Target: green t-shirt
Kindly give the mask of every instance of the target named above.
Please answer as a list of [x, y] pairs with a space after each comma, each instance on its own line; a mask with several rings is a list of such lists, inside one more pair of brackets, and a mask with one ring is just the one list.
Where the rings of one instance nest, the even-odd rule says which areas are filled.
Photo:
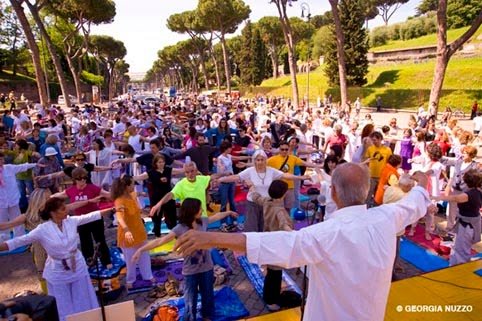
[[188, 198], [192, 198], [197, 199], [201, 201], [202, 212], [202, 216], [207, 216], [206, 194], [206, 190], [209, 185], [210, 181], [210, 176], [197, 175], [195, 182], [191, 182], [184, 178], [177, 183], [171, 191], [175, 199], [179, 199], [181, 202]]

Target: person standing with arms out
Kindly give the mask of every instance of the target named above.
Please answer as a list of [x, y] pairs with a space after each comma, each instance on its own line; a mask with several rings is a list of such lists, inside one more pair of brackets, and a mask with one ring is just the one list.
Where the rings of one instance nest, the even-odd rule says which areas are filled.
[[471, 251], [472, 245], [481, 241], [481, 218], [480, 211], [482, 204], [482, 194], [480, 190], [482, 179], [481, 173], [476, 169], [472, 169], [463, 174], [463, 180], [467, 187], [465, 191], [459, 194], [451, 195], [441, 195], [434, 197], [434, 201], [448, 201], [457, 203], [459, 211], [457, 218], [457, 222], [455, 227], [456, 233], [455, 243], [452, 249], [449, 261], [450, 266], [463, 263], [469, 262], [471, 257]]
[[[275, 180], [271, 183], [268, 191], [269, 197], [263, 197], [258, 193], [254, 191], [254, 186], [251, 186], [250, 191], [253, 201], [257, 204], [263, 207], [264, 218], [265, 222], [264, 227], [264, 232], [285, 231], [293, 231], [293, 223], [287, 210], [285, 209], [283, 200], [288, 190], [288, 185], [285, 181], [279, 180]], [[267, 305], [268, 310], [275, 311], [280, 309], [280, 298], [282, 279], [282, 269], [276, 266], [269, 265], [267, 269], [267, 274], [265, 278], [263, 290], [263, 299]]]
[[[183, 173], [183, 169], [172, 168], [166, 165], [165, 155], [158, 154], [153, 157], [152, 169], [140, 175], [132, 177], [136, 181], [146, 180], [148, 179], [151, 184], [151, 190], [149, 193], [149, 199], [151, 205], [157, 204], [165, 195], [171, 191], [171, 181], [172, 175], [175, 175]], [[162, 206], [159, 211], [152, 216], [153, 226], [153, 231], [156, 237], [161, 237], [161, 228], [162, 218], [164, 217], [167, 226], [170, 230], [177, 224], [176, 209], [176, 204], [174, 200], [170, 200]]]
[[[17, 165], [9, 164], [5, 164], [5, 157], [4, 153], [0, 152], [0, 223], [13, 220], [21, 214], [19, 205], [20, 197], [20, 193], [17, 185], [16, 174], [24, 172], [37, 166], [35, 163], [26, 163]], [[14, 228], [14, 235], [17, 237], [25, 234], [24, 228], [22, 226]], [[8, 232], [4, 232], [0, 234], [0, 242], [9, 239], [10, 237]]]
[[[201, 295], [201, 313], [204, 320], [212, 320], [214, 316], [214, 301], [213, 284], [214, 280], [213, 269], [213, 263], [210, 250], [199, 250], [184, 259], [183, 264], [182, 273], [185, 278], [184, 298], [186, 305], [186, 311], [184, 317], [184, 321], [192, 321], [196, 320], [197, 301], [198, 293]], [[150, 250], [169, 242], [179, 237], [190, 230], [206, 231], [209, 224], [225, 218], [229, 216], [237, 217], [237, 213], [232, 211], [222, 212], [216, 214], [209, 217], [202, 217], [201, 201], [193, 198], [186, 198], [183, 202], [180, 209], [179, 224], [174, 227], [168, 234], [162, 237], [151, 241], [138, 249], [132, 258], [134, 264], [144, 255]]]
[[[87, 262], [90, 263], [94, 255], [94, 246], [93, 241], [100, 244], [100, 259], [102, 264], [108, 268], [112, 267], [111, 259], [109, 249], [106, 242], [104, 231], [104, 222], [102, 218], [98, 220], [78, 227], [78, 232], [80, 237], [81, 251]], [[65, 191], [54, 194], [53, 197], [64, 199], [69, 199], [70, 203], [95, 199], [100, 196], [109, 198], [110, 194], [99, 187], [91, 183], [87, 183], [88, 173], [84, 168], [77, 167], [72, 172], [72, 178], [74, 181], [74, 185], [69, 187]], [[88, 204], [74, 211], [75, 215], [81, 215], [95, 211], [100, 209], [96, 203], [88, 203]]]
[[97, 308], [98, 304], [88, 271], [87, 265], [81, 253], [77, 248], [78, 241], [77, 228], [82, 225], [100, 219], [102, 215], [112, 213], [112, 208], [102, 210], [79, 216], [68, 216], [68, 211], [63, 199], [55, 198], [50, 198], [46, 203], [40, 218], [47, 222], [41, 224], [28, 234], [0, 244], [0, 251], [13, 250], [19, 247], [36, 242], [40, 243], [45, 250], [48, 256], [42, 276], [47, 280], [48, 293], [56, 298], [59, 317], [60, 321], [65, 321], [67, 316], [73, 314]]
[[195, 231], [190, 230], [178, 239], [174, 248], [185, 257], [200, 249], [208, 249], [214, 247], [228, 248], [240, 252], [245, 252], [249, 261], [259, 265], [268, 264], [288, 268], [300, 267], [307, 265], [310, 272], [307, 302], [303, 320], [383, 321], [391, 283], [392, 270], [396, 251], [396, 234], [406, 226], [416, 221], [423, 216], [431, 203], [426, 190], [427, 179], [425, 174], [416, 173], [411, 177], [419, 183], [398, 203], [384, 205], [368, 209], [365, 203], [370, 185], [370, 174], [365, 166], [352, 163], [346, 163], [337, 166], [333, 174], [332, 196], [338, 208], [329, 221], [307, 227], [298, 231], [285, 232], [239, 233], [231, 234]]
[[[117, 232], [117, 244], [121, 248], [124, 255], [127, 269], [126, 280], [126, 288], [131, 289], [136, 279], [136, 264], [133, 264], [132, 257], [139, 248], [146, 244], [147, 236], [141, 216], [141, 211], [138, 204], [136, 194], [134, 190], [134, 181], [130, 176], [126, 176], [116, 179], [113, 183], [111, 191], [111, 197], [114, 201], [116, 211], [116, 215], [119, 226]], [[138, 265], [141, 275], [144, 280], [149, 280], [154, 283], [155, 279], [152, 274], [150, 257], [148, 253], [143, 253], [139, 261]]]
[[392, 153], [390, 148], [382, 144], [383, 136], [380, 132], [376, 131], [370, 134], [369, 136], [373, 144], [366, 149], [365, 155], [365, 159], [369, 160], [370, 183], [370, 187], [366, 202], [368, 205], [373, 206], [374, 204], [373, 197], [379, 182], [380, 177], [382, 170], [387, 162], [389, 157]]

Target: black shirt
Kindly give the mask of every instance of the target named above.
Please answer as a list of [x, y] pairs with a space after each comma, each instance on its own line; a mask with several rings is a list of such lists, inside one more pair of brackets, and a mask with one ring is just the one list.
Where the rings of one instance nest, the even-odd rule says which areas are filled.
[[200, 146], [193, 147], [182, 153], [177, 155], [174, 159], [181, 159], [189, 156], [196, 165], [198, 170], [204, 175], [209, 175], [210, 172], [209, 167], [209, 161], [211, 156], [217, 149], [209, 145], [204, 144]]
[[[154, 157], [155, 156], [151, 153], [146, 153], [136, 158], [137, 163], [138, 163], [141, 165], [146, 167], [146, 171], [150, 171], [152, 169], [152, 165]], [[166, 165], [170, 166], [173, 162], [173, 159], [167, 155], [166, 154], [162, 154], [165, 158]]]
[[480, 210], [482, 203], [482, 194], [477, 188], [473, 188], [466, 191], [465, 192], [468, 196], [468, 201], [463, 203], [457, 203], [460, 215], [468, 217], [476, 217], [480, 215]]
[[162, 173], [156, 170], [152, 169], [147, 172], [149, 179], [150, 184], [151, 182], [151, 193], [150, 198], [151, 204], [157, 204], [167, 193], [171, 191], [171, 187], [172, 167], [165, 166]]

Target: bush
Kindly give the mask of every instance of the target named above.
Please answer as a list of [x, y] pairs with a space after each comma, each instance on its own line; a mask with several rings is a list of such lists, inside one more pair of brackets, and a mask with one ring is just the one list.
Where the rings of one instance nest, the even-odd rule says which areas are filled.
[[378, 27], [373, 29], [369, 36], [369, 43], [370, 47], [375, 47], [385, 45], [390, 39], [390, 28], [385, 26], [381, 26], [383, 27]]
[[104, 77], [102, 76], [96, 75], [91, 73], [84, 70], [83, 70], [81, 74], [81, 80], [88, 84], [93, 85], [101, 86], [104, 82]]

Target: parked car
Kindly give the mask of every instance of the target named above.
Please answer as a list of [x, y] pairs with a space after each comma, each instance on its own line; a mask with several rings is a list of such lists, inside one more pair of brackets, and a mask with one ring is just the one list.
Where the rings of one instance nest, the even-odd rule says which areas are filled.
[[161, 99], [157, 97], [153, 96], [148, 96], [143, 99], [143, 103], [147, 105], [147, 104], [151, 103], [155, 105], [160, 103], [161, 101]]
[[[57, 101], [59, 105], [64, 105], [66, 104], [65, 99], [63, 95], [59, 95], [58, 97], [58, 101]], [[77, 98], [78, 97], [72, 96], [74, 95], [69, 95], [70, 103], [73, 104], [78, 104], [79, 102]]]

